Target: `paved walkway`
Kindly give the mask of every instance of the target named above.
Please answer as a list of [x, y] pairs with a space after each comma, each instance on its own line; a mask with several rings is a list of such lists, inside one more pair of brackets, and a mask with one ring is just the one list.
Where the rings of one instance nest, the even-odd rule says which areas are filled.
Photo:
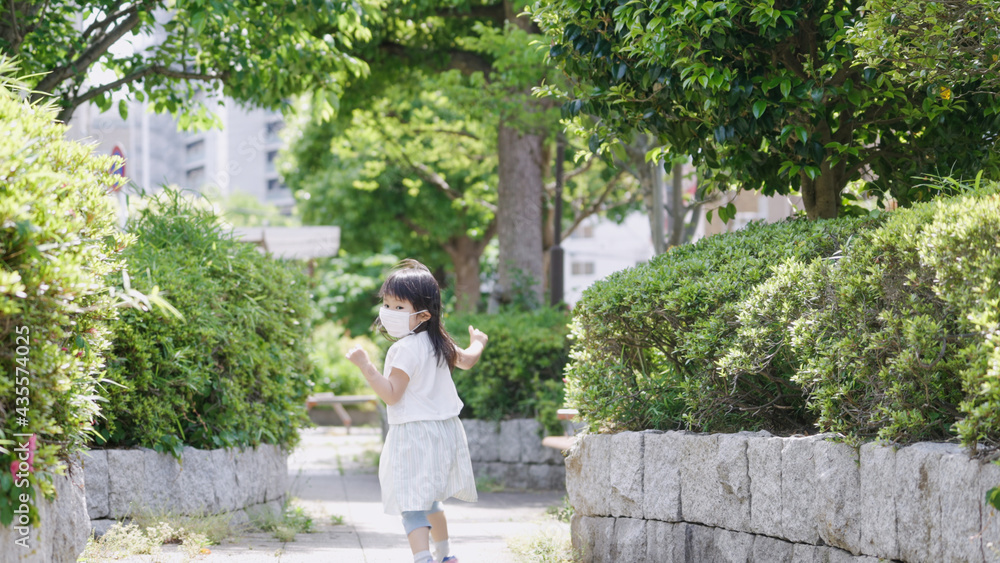
[[[377, 457], [381, 444], [376, 429], [356, 428], [347, 436], [342, 428], [322, 427], [303, 430], [301, 443], [289, 458], [290, 493], [314, 520], [314, 533], [298, 534], [294, 542], [282, 542], [265, 533], [250, 534], [210, 548], [211, 554], [196, 557], [198, 561], [214, 562], [393, 563], [411, 563], [412, 558], [399, 517], [383, 514], [377, 477]], [[508, 546], [509, 541], [524, 541], [542, 535], [568, 537], [569, 526], [546, 514], [548, 507], [562, 506], [564, 493], [557, 491], [531, 492], [480, 492], [478, 504], [451, 500], [446, 505], [452, 548], [463, 563], [520, 563]], [[175, 546], [166, 546], [157, 561], [182, 561], [181, 554]], [[147, 556], [127, 559], [131, 561], [151, 561]], [[342, 517], [342, 524], [333, 524], [332, 517]]]

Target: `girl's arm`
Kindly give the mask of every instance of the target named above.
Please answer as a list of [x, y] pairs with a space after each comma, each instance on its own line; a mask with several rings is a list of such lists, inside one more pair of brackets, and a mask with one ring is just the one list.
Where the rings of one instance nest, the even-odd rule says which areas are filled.
[[483, 351], [488, 340], [488, 336], [480, 330], [476, 329], [470, 325], [469, 327], [470, 339], [470, 345], [467, 349], [456, 348], [457, 356], [455, 366], [462, 369], [470, 369], [477, 363]]
[[387, 405], [393, 405], [400, 400], [409, 382], [409, 376], [399, 368], [393, 368], [388, 378], [384, 377], [370, 360], [367, 352], [358, 346], [354, 346], [346, 355], [349, 360], [360, 368], [364, 377], [375, 392]]

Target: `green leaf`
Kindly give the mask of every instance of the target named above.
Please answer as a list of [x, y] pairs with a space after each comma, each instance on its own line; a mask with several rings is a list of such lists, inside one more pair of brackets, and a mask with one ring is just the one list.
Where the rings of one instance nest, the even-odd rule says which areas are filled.
[[759, 101], [755, 102], [752, 109], [754, 117], [759, 119], [766, 109], [767, 105], [766, 101], [762, 100], [757, 100]]
[[1000, 487], [993, 487], [987, 491], [985, 499], [987, 504], [993, 507], [998, 510], [1000, 510]]

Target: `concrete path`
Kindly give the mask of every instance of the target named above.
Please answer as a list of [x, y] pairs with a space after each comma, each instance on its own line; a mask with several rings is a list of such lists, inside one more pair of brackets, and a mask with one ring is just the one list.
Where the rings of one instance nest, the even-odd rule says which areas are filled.
[[[294, 542], [282, 542], [265, 533], [251, 534], [210, 547], [211, 554], [197, 556], [196, 561], [217, 562], [262, 562], [411, 563], [412, 558], [399, 517], [383, 514], [377, 475], [377, 457], [381, 444], [377, 429], [354, 428], [349, 436], [338, 427], [321, 427], [303, 430], [301, 443], [289, 458], [290, 493], [313, 519], [315, 532], [297, 535]], [[478, 504], [451, 500], [445, 504], [453, 552], [464, 563], [520, 563], [508, 546], [509, 541], [524, 542], [540, 536], [568, 537], [569, 526], [546, 514], [549, 507], [562, 506], [565, 493], [560, 491], [525, 492], [489, 492], [480, 490]], [[183, 561], [182, 554], [176, 546], [166, 546], [158, 557], [132, 557], [126, 561]]]

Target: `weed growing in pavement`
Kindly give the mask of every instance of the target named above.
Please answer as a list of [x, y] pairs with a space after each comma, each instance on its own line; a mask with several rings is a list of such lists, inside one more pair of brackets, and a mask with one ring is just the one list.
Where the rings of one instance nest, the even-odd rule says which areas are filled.
[[[213, 516], [205, 518], [184, 517], [169, 521], [161, 520], [144, 525], [136, 519], [131, 522], [117, 522], [100, 538], [90, 537], [79, 562], [95, 562], [128, 557], [134, 555], [152, 555], [156, 560], [164, 544], [180, 544], [185, 555], [185, 561], [193, 559], [199, 555], [209, 553], [208, 546], [222, 539], [218, 536], [216, 541], [209, 539], [208, 533], [217, 534], [224, 527], [218, 523], [221, 518]], [[226, 537], [234, 534], [230, 527]], [[181, 521], [186, 522], [188, 527], [184, 526]], [[211, 521], [206, 524], [200, 520]], [[225, 523], [228, 527], [228, 517]]]
[[569, 531], [565, 529], [548, 527], [531, 534], [516, 536], [508, 540], [508, 546], [519, 559], [527, 563], [571, 563], [582, 560], [572, 547]]
[[568, 495], [563, 497], [562, 505], [555, 505], [551, 506], [546, 509], [547, 514], [554, 517], [557, 520], [564, 523], [570, 523], [570, 521], [574, 512], [574, 507], [569, 503]]
[[309, 533], [313, 531], [313, 520], [303, 507], [294, 504], [294, 499], [289, 499], [283, 506], [280, 513], [276, 514], [267, 509], [256, 511], [251, 515], [251, 522], [254, 527], [263, 531], [270, 532], [276, 538], [284, 542], [294, 541], [297, 533]]
[[331, 524], [336, 525], [343, 525], [344, 523], [344, 517], [341, 515], [332, 515], [331, 514], [330, 519]]

